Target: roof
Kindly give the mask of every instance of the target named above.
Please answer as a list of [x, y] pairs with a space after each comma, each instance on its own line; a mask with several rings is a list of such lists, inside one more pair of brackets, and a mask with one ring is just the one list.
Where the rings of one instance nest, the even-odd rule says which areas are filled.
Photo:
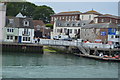
[[[32, 18], [25, 18], [15, 17], [7, 16], [6, 19], [7, 20], [6, 23], [6, 27], [10, 27], [21, 28], [28, 28], [33, 29], [34, 28], [33, 23], [33, 22]], [[29, 26], [24, 26], [24, 22], [26, 21], [29, 22]], [[12, 23], [9, 21], [12, 20]]]
[[21, 18], [25, 18], [27, 16], [23, 16], [22, 13], [19, 13], [15, 16]]
[[[57, 28], [58, 27], [80, 27], [84, 25], [85, 24], [86, 25], [91, 23], [93, 21], [91, 20], [84, 20], [72, 21], [63, 21], [57, 20], [56, 23]], [[75, 26], [73, 26], [73, 25], [74, 25]]]
[[93, 14], [100, 15], [102, 14], [94, 10], [89, 10], [91, 11], [88, 11], [82, 14]]
[[66, 12], [61, 12], [53, 15], [68, 15], [77, 14], [81, 14], [81, 12], [79, 11], [70, 11]]
[[118, 26], [114, 24], [108, 23], [98, 23], [94, 24], [89, 24], [82, 27], [82, 29], [86, 29], [95, 28], [118, 28]]
[[33, 20], [34, 27], [35, 26], [40, 25], [41, 26], [45, 26], [45, 23], [41, 20]]
[[105, 14], [103, 15], [97, 16], [97, 18], [100, 17], [107, 17], [120, 19], [120, 16], [117, 16], [109, 14]]

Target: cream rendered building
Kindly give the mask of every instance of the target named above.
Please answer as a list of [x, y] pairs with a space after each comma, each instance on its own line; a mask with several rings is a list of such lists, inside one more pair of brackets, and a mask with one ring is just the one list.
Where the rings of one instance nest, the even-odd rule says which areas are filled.
[[0, 3], [0, 42], [3, 41], [3, 29], [5, 25], [6, 15], [6, 4], [4, 3]]

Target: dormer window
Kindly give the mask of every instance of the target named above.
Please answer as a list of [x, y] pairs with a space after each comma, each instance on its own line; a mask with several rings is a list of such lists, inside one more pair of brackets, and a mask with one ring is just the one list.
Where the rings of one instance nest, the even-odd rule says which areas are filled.
[[69, 24], [66, 25], [69, 26]]
[[25, 26], [29, 26], [29, 21], [25, 20], [24, 19], [23, 25]]
[[75, 24], [72, 24], [72, 26], [75, 26]]
[[15, 21], [13, 19], [9, 19], [9, 23], [13, 24], [12, 23]]
[[78, 23], [78, 26], [80, 26], [80, 23]]

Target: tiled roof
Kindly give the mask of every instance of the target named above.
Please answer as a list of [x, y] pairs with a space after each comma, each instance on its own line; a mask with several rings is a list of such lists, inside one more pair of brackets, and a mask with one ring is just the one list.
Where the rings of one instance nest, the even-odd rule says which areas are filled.
[[82, 29], [86, 29], [95, 28], [118, 28], [118, 26], [114, 24], [108, 23], [97, 23], [95, 24], [90, 24], [83, 26], [82, 25]]
[[115, 16], [110, 14], [103, 14], [105, 15], [96, 16], [99, 17], [108, 17], [120, 19], [120, 17], [119, 16]]
[[54, 15], [65, 15], [76, 14], [80, 14], [82, 12], [78, 11], [70, 11], [66, 12], [61, 12]]
[[88, 11], [82, 14], [95, 14], [99, 15], [102, 14], [94, 10], [89, 10], [91, 11]]
[[35, 26], [40, 25], [41, 26], [45, 26], [45, 23], [41, 20], [33, 20], [34, 27]]

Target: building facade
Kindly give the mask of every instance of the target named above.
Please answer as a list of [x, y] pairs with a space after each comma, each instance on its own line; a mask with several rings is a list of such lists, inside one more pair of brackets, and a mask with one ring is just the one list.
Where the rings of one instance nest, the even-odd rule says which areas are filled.
[[50, 35], [52, 30], [50, 28], [46, 27], [44, 22], [40, 20], [33, 20], [35, 32], [35, 37], [38, 38], [36, 37], [43, 38], [50, 38]]
[[88, 12], [82, 13], [80, 15], [80, 19], [83, 20], [95, 20], [95, 16], [96, 17], [100, 15], [102, 15], [102, 14], [96, 11], [92, 10], [90, 11], [86, 11]]
[[61, 21], [57, 20], [54, 24], [53, 31], [51, 35], [52, 40], [54, 36], [61, 35], [68, 35], [72, 38], [77, 38], [75, 37], [80, 38], [80, 32], [81, 34], [80, 30], [81, 32], [81, 27], [88, 24], [95, 23], [91, 20], [86, 20], [72, 21]]
[[107, 43], [112, 42], [114, 44], [119, 44], [120, 43], [119, 39], [120, 41], [120, 27], [117, 26], [117, 25], [109, 23], [99, 23], [95, 24], [90, 24], [85, 26], [81, 28], [81, 32], [80, 36], [81, 34], [81, 39], [86, 40], [84, 41], [89, 41], [93, 43], [99, 41], [102, 43], [106, 44]]
[[26, 18], [21, 16], [13, 17], [9, 17], [8, 15], [6, 22], [6, 26], [4, 28], [4, 41], [7, 42], [11, 42], [26, 43], [32, 43], [33, 41], [34, 33], [34, 29], [33, 22], [31, 18]]
[[95, 18], [96, 23], [107, 23], [120, 24], [120, 17], [118, 16], [116, 16], [108, 14], [103, 14], [105, 15], [100, 15], [96, 17]]
[[80, 17], [79, 19], [81, 12], [79, 11], [70, 11], [68, 12], [62, 12], [55, 14], [51, 16], [51, 25], [52, 23], [53, 25], [56, 20], [69, 21], [73, 21], [80, 20]]
[[0, 3], [0, 42], [3, 41], [3, 29], [5, 25], [6, 15], [6, 4], [4, 3]]

